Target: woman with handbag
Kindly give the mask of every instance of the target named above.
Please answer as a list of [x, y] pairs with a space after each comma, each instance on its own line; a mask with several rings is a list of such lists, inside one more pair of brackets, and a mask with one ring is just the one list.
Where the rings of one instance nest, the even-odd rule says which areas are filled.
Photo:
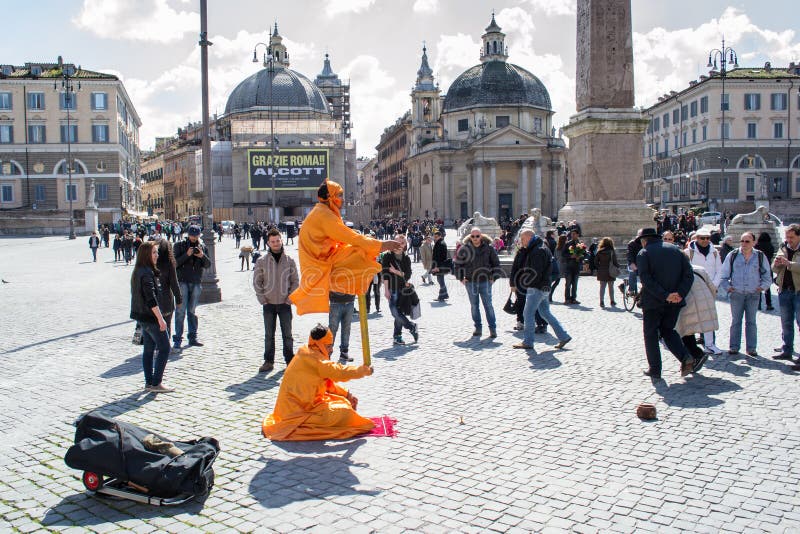
[[609, 237], [603, 237], [600, 242], [595, 256], [595, 260], [597, 271], [596, 277], [600, 284], [600, 307], [604, 309], [604, 294], [607, 288], [611, 306], [616, 306], [613, 290], [614, 282], [619, 274], [620, 266], [614, 248], [613, 240]]
[[[170, 344], [166, 323], [159, 307], [160, 285], [156, 266], [159, 254], [155, 241], [149, 241], [141, 244], [138, 250], [134, 269], [131, 279], [131, 308], [130, 317], [138, 321], [142, 328], [143, 348], [142, 358], [145, 383], [145, 391], [153, 393], [167, 393], [175, 390], [165, 387], [162, 383], [163, 374], [170, 352]], [[154, 352], [157, 347], [158, 353], [154, 363]]]

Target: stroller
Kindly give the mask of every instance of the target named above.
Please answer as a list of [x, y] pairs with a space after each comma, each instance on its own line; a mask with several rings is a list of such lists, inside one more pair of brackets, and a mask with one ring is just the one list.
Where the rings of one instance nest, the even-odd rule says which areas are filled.
[[181, 505], [192, 499], [200, 501], [207, 496], [214, 483], [213, 464], [220, 450], [216, 439], [207, 437], [192, 441], [171, 443], [167, 440], [135, 425], [115, 420], [99, 411], [91, 411], [80, 417], [76, 422], [75, 444], [69, 448], [65, 456], [65, 462], [69, 467], [83, 471], [82, 481], [89, 493], [129, 499], [140, 503], [161, 506]]

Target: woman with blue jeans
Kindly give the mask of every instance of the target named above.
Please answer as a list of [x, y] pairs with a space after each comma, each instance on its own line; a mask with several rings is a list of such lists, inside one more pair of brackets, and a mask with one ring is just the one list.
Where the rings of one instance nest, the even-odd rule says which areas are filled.
[[[131, 280], [131, 308], [130, 317], [138, 321], [142, 328], [143, 348], [142, 360], [145, 382], [145, 391], [155, 393], [165, 393], [175, 391], [163, 385], [162, 381], [164, 372], [170, 352], [170, 345], [166, 322], [159, 308], [160, 286], [156, 265], [158, 258], [157, 242], [149, 241], [141, 244], [137, 253], [135, 266]], [[154, 352], [157, 347], [158, 353], [154, 362]]]
[[727, 255], [722, 265], [720, 289], [727, 291], [730, 300], [732, 319], [730, 330], [729, 354], [734, 355], [739, 353], [741, 343], [742, 325], [743, 315], [745, 322], [746, 353], [753, 357], [757, 356], [757, 334], [756, 315], [762, 292], [769, 288], [772, 282], [770, 265], [769, 261], [761, 251], [754, 250], [755, 238], [753, 233], [747, 232], [741, 235], [740, 247]]

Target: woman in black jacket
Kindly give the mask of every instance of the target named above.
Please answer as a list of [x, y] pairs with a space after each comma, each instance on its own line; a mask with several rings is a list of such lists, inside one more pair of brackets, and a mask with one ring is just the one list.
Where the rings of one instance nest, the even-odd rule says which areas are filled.
[[[775, 249], [771, 241], [770, 235], [766, 232], [762, 232], [758, 237], [755, 249], [760, 250], [766, 257], [770, 264], [773, 260], [775, 255]], [[770, 311], [774, 310], [772, 303], [771, 292], [768, 287], [765, 292], [766, 310]], [[759, 309], [761, 309], [761, 304], [759, 301]]]
[[[166, 323], [159, 307], [160, 285], [156, 265], [158, 258], [158, 249], [155, 242], [149, 241], [141, 244], [137, 254], [135, 266], [131, 280], [131, 308], [130, 317], [138, 321], [142, 328], [143, 350], [142, 358], [145, 381], [145, 390], [154, 393], [167, 393], [175, 390], [165, 387], [162, 383], [163, 374], [166, 366], [170, 351], [170, 345]], [[154, 363], [154, 352], [157, 347], [158, 353]]]
[[[182, 304], [182, 299], [176, 269], [176, 263], [171, 244], [165, 239], [158, 240], [158, 258], [156, 265], [161, 291], [159, 297], [159, 308], [167, 325], [167, 332], [171, 334], [171, 321], [176, 305]], [[173, 349], [173, 353], [179, 353], [181, 349]]]

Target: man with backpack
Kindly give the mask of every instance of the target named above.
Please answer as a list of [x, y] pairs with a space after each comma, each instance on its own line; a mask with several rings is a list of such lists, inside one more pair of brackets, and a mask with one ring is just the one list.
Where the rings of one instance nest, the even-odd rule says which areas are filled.
[[744, 315], [745, 325], [746, 352], [750, 357], [757, 357], [757, 334], [756, 315], [762, 292], [769, 288], [772, 282], [770, 265], [769, 260], [761, 251], [754, 249], [755, 237], [752, 232], [744, 232], [741, 237], [739, 248], [732, 251], [725, 259], [722, 265], [719, 288], [727, 292], [730, 299], [732, 322], [730, 329], [730, 336], [729, 355], [737, 355], [740, 349], [742, 329], [742, 320]]

